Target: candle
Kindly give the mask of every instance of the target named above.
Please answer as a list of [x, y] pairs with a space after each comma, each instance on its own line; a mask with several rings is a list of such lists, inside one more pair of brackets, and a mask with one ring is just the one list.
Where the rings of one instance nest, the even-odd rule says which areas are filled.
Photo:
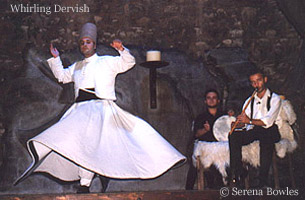
[[156, 50], [149, 50], [151, 51], [147, 51], [146, 56], [146, 61], [161, 61], [161, 52]]

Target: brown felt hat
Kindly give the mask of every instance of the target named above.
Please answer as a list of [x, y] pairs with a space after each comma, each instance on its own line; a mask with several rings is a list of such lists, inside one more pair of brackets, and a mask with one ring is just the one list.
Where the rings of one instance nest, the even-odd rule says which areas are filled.
[[80, 34], [80, 38], [79, 38], [80, 40], [85, 37], [89, 37], [90, 38], [96, 43], [97, 37], [97, 28], [95, 24], [91, 23], [87, 23], [85, 24], [84, 24], [81, 30]]

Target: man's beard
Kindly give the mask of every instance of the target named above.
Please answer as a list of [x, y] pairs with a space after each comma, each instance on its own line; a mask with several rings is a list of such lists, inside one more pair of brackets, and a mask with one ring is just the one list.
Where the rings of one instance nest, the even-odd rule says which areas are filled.
[[265, 86], [260, 87], [262, 88], [257, 88], [257, 93], [259, 93], [263, 92], [266, 88]]
[[218, 106], [219, 105], [215, 105], [211, 106], [207, 105], [208, 108], [217, 108]]
[[87, 49], [80, 52], [85, 56], [90, 56], [94, 54], [95, 52], [96, 51], [92, 50]]

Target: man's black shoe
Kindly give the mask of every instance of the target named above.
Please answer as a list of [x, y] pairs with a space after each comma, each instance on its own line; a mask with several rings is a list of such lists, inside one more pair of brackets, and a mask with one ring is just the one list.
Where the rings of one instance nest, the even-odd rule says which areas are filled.
[[245, 188], [245, 177], [240, 175], [238, 176], [232, 176], [232, 178], [230, 180], [229, 185], [232, 189], [234, 187], [238, 188], [243, 189]]
[[230, 186], [231, 188], [235, 187], [239, 187], [240, 185], [240, 177], [234, 177], [230, 179]]
[[84, 186], [79, 186], [77, 190], [77, 194], [79, 194], [90, 193], [89, 188], [90, 187]]
[[105, 193], [107, 189], [110, 179], [101, 175], [99, 175], [100, 180], [102, 185], [101, 193]]
[[259, 189], [267, 189], [269, 187], [267, 183], [262, 181], [262, 182], [259, 183], [257, 187]]

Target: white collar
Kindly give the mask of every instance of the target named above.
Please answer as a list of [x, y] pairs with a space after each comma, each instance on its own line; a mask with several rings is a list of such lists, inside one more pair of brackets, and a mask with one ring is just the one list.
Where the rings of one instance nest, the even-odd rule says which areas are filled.
[[94, 61], [98, 58], [98, 56], [96, 53], [94, 54], [93, 55], [89, 57], [84, 59], [84, 62], [88, 63]]
[[263, 97], [261, 98], [260, 99], [257, 95], [257, 92], [255, 95], [255, 99], [258, 101], [262, 101], [262, 100], [267, 98], [271, 96], [271, 91], [267, 88], [265, 93]]

